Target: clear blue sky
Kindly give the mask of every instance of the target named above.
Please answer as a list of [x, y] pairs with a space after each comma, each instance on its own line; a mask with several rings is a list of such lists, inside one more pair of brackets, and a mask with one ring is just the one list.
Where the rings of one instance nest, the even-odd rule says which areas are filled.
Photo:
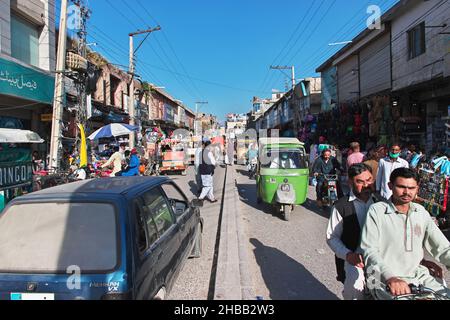
[[[192, 109], [196, 108], [195, 101], [209, 101], [208, 105], [202, 107], [201, 111], [215, 114], [222, 120], [227, 113], [241, 113], [250, 111], [252, 96], [269, 97], [272, 89], [284, 90], [286, 77], [279, 71], [269, 69], [269, 65], [295, 65], [297, 79], [316, 75], [314, 70], [342, 46], [328, 46], [329, 43], [351, 40], [357, 33], [365, 28], [369, 15], [366, 11], [369, 5], [379, 5], [383, 12], [397, 2], [396, 0], [196, 0], [89, 0], [88, 4], [93, 13], [88, 25], [88, 41], [99, 43], [93, 49], [101, 53], [113, 63], [128, 66], [128, 33], [160, 24], [162, 29], [150, 35], [137, 54], [137, 71], [145, 80], [165, 87], [166, 91]], [[138, 36], [135, 41], [136, 46], [144, 36]]]

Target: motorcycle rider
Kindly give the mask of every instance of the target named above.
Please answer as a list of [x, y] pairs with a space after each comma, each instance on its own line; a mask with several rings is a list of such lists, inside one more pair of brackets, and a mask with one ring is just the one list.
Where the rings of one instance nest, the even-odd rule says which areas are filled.
[[[331, 149], [324, 149], [320, 157], [315, 160], [312, 171], [317, 180], [316, 191], [317, 199], [317, 203], [321, 208], [323, 204], [323, 188], [325, 180], [324, 175], [332, 175], [337, 174], [337, 170], [343, 172], [342, 166], [335, 158], [331, 156]], [[342, 192], [338, 182], [338, 198], [342, 197]]]
[[350, 195], [340, 198], [334, 205], [329, 221], [326, 235], [327, 239], [327, 243], [335, 254], [335, 258], [337, 273], [337, 280], [344, 284], [343, 296], [345, 300], [359, 300], [364, 299], [365, 278], [362, 252], [359, 247], [361, 231], [366, 219], [366, 215], [369, 208], [372, 204], [382, 200], [374, 194], [374, 180], [371, 169], [368, 165], [361, 163], [350, 166], [348, 171], [350, 191]]
[[258, 151], [255, 145], [256, 144], [251, 144], [249, 150], [247, 151], [248, 165], [248, 171], [251, 172], [252, 170], [252, 164], [256, 164], [258, 157]]
[[430, 273], [430, 262], [424, 262], [424, 250], [428, 251], [432, 256], [448, 268], [450, 267], [450, 243], [432, 219], [430, 215], [424, 207], [413, 202], [418, 193], [419, 177], [414, 170], [407, 168], [398, 168], [393, 171], [390, 177], [389, 187], [392, 192], [392, 197], [386, 202], [379, 202], [371, 206], [367, 214], [367, 219], [362, 231], [361, 244], [368, 277], [367, 282], [373, 296], [378, 299], [391, 299], [395, 296], [410, 294], [411, 290], [408, 284], [422, 285], [440, 294], [450, 296], [450, 291], [441, 279], [442, 275], [437, 265], [431, 267], [431, 271], [438, 271]]

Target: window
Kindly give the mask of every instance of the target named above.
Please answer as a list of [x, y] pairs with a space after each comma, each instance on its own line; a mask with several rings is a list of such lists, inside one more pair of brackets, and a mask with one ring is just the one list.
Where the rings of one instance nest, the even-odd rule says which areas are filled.
[[12, 57], [29, 64], [35, 66], [39, 66], [39, 32], [37, 27], [23, 19], [15, 15], [11, 15], [11, 53]]
[[262, 168], [279, 169], [304, 169], [308, 167], [306, 163], [304, 150], [268, 150], [263, 156], [260, 160]]
[[189, 206], [187, 198], [172, 184], [164, 184], [161, 186], [169, 201], [169, 202], [176, 216], [180, 216], [187, 210]]
[[139, 252], [142, 253], [148, 249], [158, 238], [158, 235], [155, 222], [153, 220], [152, 215], [148, 211], [142, 200], [136, 200], [135, 204], [137, 227], [138, 242]]
[[75, 264], [79, 266], [84, 273], [107, 272], [114, 270], [118, 263], [119, 253], [117, 244], [118, 238], [117, 213], [115, 207], [108, 203], [62, 203], [58, 202], [34, 203], [27, 203], [14, 205], [5, 211], [0, 217], [0, 240], [1, 246], [0, 271], [5, 272], [62, 273], [67, 271], [68, 267]]
[[422, 23], [413, 28], [409, 31], [408, 32], [408, 41], [409, 55], [409, 59], [412, 59], [424, 53], [425, 53], [426, 49], [425, 40], [425, 22], [422, 22]]
[[157, 230], [160, 236], [170, 228], [174, 224], [174, 220], [170, 209], [165, 198], [159, 189], [155, 188], [150, 192], [148, 192], [143, 196], [146, 209], [153, 219], [156, 225]]

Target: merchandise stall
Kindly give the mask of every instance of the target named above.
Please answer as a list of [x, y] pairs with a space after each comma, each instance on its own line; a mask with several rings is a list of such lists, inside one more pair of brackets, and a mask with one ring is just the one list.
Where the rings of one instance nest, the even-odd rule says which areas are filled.
[[424, 163], [417, 169], [420, 177], [420, 185], [418, 195], [415, 201], [423, 205], [443, 230], [450, 227], [449, 206], [449, 189], [450, 167], [450, 162], [446, 156], [432, 160], [430, 163]]

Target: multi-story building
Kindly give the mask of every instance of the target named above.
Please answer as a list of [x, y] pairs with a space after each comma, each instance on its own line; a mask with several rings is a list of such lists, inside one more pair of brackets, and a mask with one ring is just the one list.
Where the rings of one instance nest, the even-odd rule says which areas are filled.
[[46, 153], [49, 144], [51, 132], [51, 119], [54, 90], [54, 73], [56, 61], [55, 38], [55, 7], [54, 0], [1, 0], [0, 5], [0, 127], [21, 128], [38, 132], [47, 143], [36, 147]]
[[[450, 52], [449, 47], [450, 1], [446, 0], [425, 1], [419, 0], [401, 0], [381, 17], [381, 27], [377, 29], [366, 29], [358, 35], [346, 46], [321, 65], [316, 71], [321, 72], [323, 92], [322, 107], [323, 113], [335, 107], [341, 108], [340, 123], [335, 124], [347, 132], [356, 127], [360, 128], [354, 135], [364, 135], [365, 127], [369, 138], [378, 140], [379, 143], [385, 143], [389, 140], [400, 139], [404, 144], [413, 143], [423, 146], [428, 151], [437, 150], [446, 145], [445, 122], [447, 121], [450, 96]], [[342, 119], [349, 119], [344, 127]], [[335, 127], [328, 123], [325, 127]]]

